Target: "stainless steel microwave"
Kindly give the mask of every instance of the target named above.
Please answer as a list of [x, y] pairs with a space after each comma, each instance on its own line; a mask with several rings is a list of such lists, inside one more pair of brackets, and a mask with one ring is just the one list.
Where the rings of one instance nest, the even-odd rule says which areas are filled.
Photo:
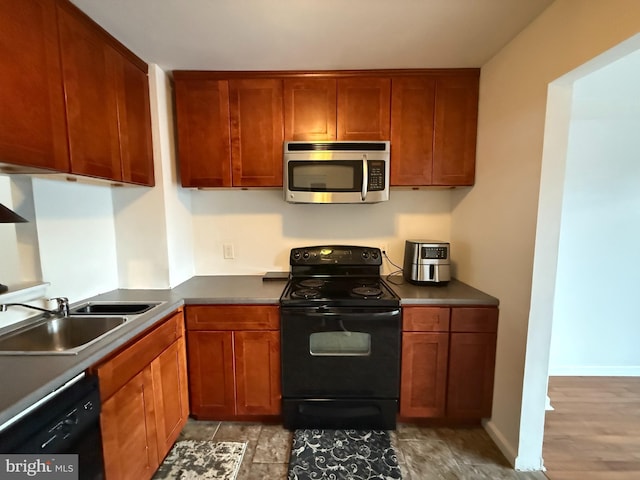
[[390, 141], [291, 141], [284, 144], [283, 184], [285, 200], [292, 203], [374, 203], [389, 200]]

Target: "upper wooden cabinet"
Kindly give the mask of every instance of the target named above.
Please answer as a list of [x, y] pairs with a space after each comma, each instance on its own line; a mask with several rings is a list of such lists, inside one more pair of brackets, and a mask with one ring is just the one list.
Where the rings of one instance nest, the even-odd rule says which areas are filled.
[[[62, 171], [68, 171], [69, 165], [66, 131], [64, 97], [59, 59], [58, 35], [55, 0], [36, 0], [28, 1], [0, 0], [0, 91], [0, 164], [8, 164]], [[4, 165], [0, 171], [12, 171], [11, 166]]]
[[416, 77], [396, 77], [392, 79], [391, 122], [391, 163], [390, 168], [391, 184], [395, 186], [430, 185], [433, 180], [433, 139], [436, 81], [433, 77], [425, 76]]
[[262, 78], [242, 78], [224, 79], [201, 72], [174, 72], [179, 162], [182, 185], [186, 187], [282, 187], [283, 101], [283, 90], [282, 79]]
[[211, 72], [174, 71], [179, 159], [182, 185], [188, 187], [223, 187], [282, 186], [282, 141], [346, 141], [391, 140], [391, 186], [453, 186], [472, 185], [474, 181], [479, 69], [449, 69], [445, 70], [398, 70], [311, 72]]
[[409, 77], [394, 77], [392, 81], [391, 146], [391, 186], [421, 186], [425, 185], [448, 186], [473, 185], [475, 176], [475, 159], [478, 100], [478, 71], [470, 70], [452, 74], [441, 75], [437, 74]]
[[0, 162], [22, 167], [4, 167], [2, 171], [27, 173], [35, 169], [48, 169], [56, 172], [77, 174], [121, 182], [148, 185], [154, 185], [147, 65], [123, 46], [67, 0], [37, 0], [26, 2], [12, 2], [0, 0], [0, 27], [3, 33], [0, 43], [0, 67], [3, 73], [0, 83]]
[[337, 140], [388, 140], [390, 136], [390, 105], [391, 79], [383, 77], [367, 77], [359, 78], [342, 78], [338, 80], [337, 95]]
[[175, 77], [175, 94], [179, 163], [182, 185], [186, 187], [232, 187], [231, 170], [231, 159], [228, 81], [224, 80], [190, 78], [182, 79], [176, 72]]
[[433, 146], [433, 185], [453, 186], [460, 185], [473, 185], [475, 177], [476, 134], [477, 128], [479, 84], [479, 77], [477, 73], [468, 75], [449, 75], [438, 78], [436, 85]]
[[284, 104], [285, 140], [294, 141], [317, 140], [336, 140], [337, 104], [336, 78], [285, 78], [284, 83]]
[[273, 187], [282, 186], [283, 127], [283, 88], [281, 79], [264, 79], [234, 79], [229, 81], [229, 95], [231, 138], [232, 185], [242, 187]]
[[122, 46], [117, 43], [75, 7], [66, 2], [59, 2], [58, 14], [63, 80], [66, 101], [71, 173], [146, 185], [154, 185], [147, 73], [145, 64], [122, 50]]

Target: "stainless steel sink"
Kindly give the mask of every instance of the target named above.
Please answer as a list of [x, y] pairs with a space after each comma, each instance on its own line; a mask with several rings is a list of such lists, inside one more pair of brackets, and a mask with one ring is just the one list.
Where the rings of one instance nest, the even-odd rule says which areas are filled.
[[45, 317], [28, 325], [0, 336], [0, 354], [9, 355], [41, 355], [64, 354], [71, 355], [75, 354], [126, 323], [127, 318], [120, 316], [74, 316], [64, 317], [60, 316], [50, 317]]
[[70, 315], [136, 315], [144, 313], [156, 306], [160, 304], [160, 302], [146, 302], [142, 303], [138, 302], [89, 302], [82, 305], [75, 307], [70, 310]]

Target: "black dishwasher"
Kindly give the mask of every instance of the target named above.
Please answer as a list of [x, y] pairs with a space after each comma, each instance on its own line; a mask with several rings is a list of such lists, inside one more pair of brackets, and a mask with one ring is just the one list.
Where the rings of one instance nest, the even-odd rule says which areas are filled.
[[100, 398], [97, 378], [92, 376], [83, 376], [78, 380], [71, 382], [52, 393], [46, 400], [0, 432], [0, 454], [78, 454], [78, 479], [83, 480], [96, 480], [104, 478], [104, 470], [99, 420], [100, 414]]

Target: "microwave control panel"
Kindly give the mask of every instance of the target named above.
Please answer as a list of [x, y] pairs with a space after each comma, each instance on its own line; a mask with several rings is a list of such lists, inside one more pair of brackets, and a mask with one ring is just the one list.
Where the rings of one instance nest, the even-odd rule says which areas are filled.
[[369, 170], [367, 191], [383, 191], [385, 188], [385, 162], [380, 160], [376, 161], [371, 159], [368, 163], [368, 168]]

